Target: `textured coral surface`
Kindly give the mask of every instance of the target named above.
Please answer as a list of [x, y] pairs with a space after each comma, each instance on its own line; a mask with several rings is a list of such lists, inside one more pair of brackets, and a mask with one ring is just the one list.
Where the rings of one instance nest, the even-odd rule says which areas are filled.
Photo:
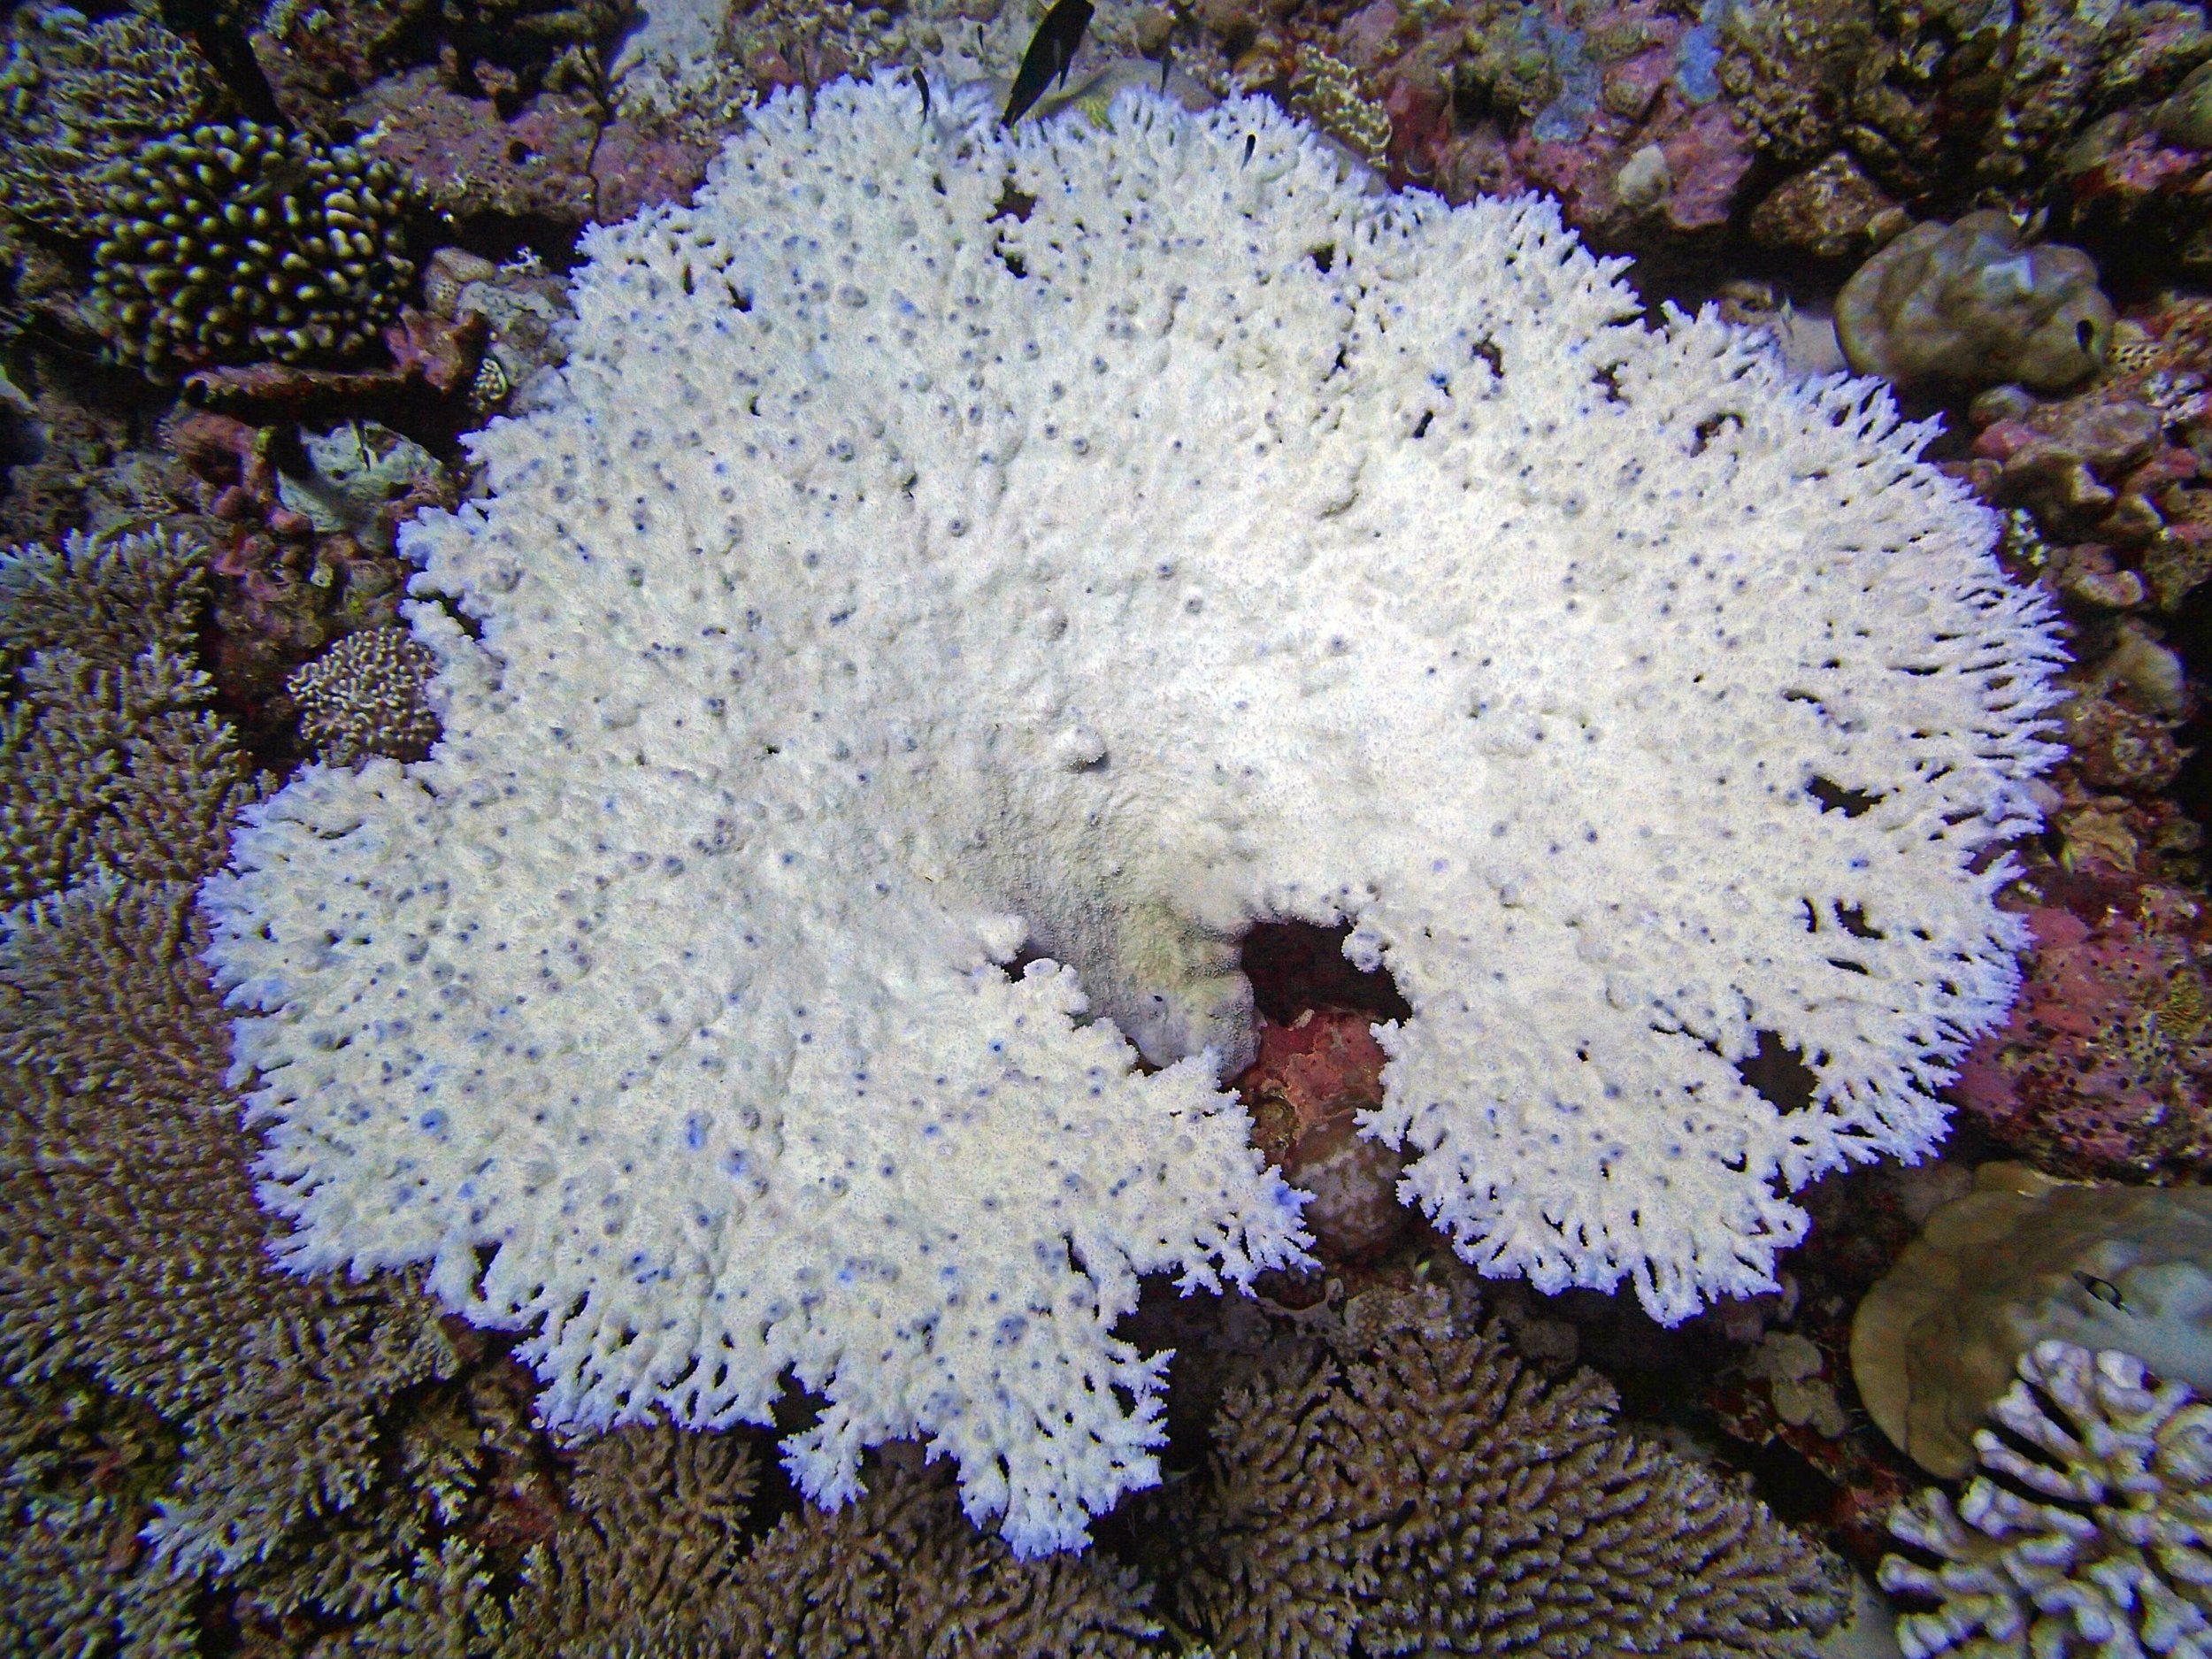
[[[1413, 1015], [1384, 1029], [1386, 1102], [1365, 1128], [1410, 1157], [1405, 1187], [1486, 1272], [1637, 1291], [1663, 1318], [1763, 1284], [1803, 1221], [1783, 1191], [1830, 1167], [1930, 1143], [1947, 1064], [2009, 997], [2021, 926], [1989, 902], [2010, 866], [1977, 856], [2028, 824], [2052, 648], [2045, 612], [1988, 558], [1992, 527], [1865, 385], [1794, 385], [1757, 344], [1709, 318], [1636, 325], [1634, 297], [1539, 204], [1374, 198], [1315, 137], [1257, 101], [1194, 117], [1147, 96], [1005, 136], [974, 101], [895, 81], [769, 105], [699, 203], [594, 234], [565, 369], [539, 410], [478, 440], [489, 498], [411, 532], [419, 583], [480, 619], [482, 646], [427, 603], [413, 626], [440, 654], [441, 747], [419, 767], [306, 772], [238, 840], [236, 872], [207, 889], [269, 1140], [266, 1174], [303, 1270], [431, 1262], [437, 1291], [480, 1322], [525, 1327], [554, 1422], [763, 1420], [787, 1369], [829, 1403], [788, 1454], [810, 1493], [846, 1497], [864, 1445], [919, 1430], [960, 1459], [966, 1506], [1028, 1551], [1079, 1540], [1086, 1513], [1150, 1476], [1158, 1371], [1108, 1333], [1150, 1270], [1207, 1284], [1294, 1257], [1297, 1216], [1215, 1079], [1251, 1044], [1235, 939], [1261, 918], [1352, 925], [1347, 956], [1391, 971]], [[1812, 1101], [1785, 1112], [1737, 1071], [1770, 1040], [1803, 1054]]]
[[1957, 1503], [1933, 1489], [1900, 1508], [1891, 1525], [1910, 1554], [1885, 1559], [1880, 1581], [1895, 1594], [1934, 1607], [1901, 1617], [1897, 1632], [1908, 1659], [1952, 1653], [1970, 1659], [2030, 1653], [2041, 1659], [2151, 1653], [2194, 1659], [2212, 1651], [2212, 1409], [2181, 1382], [2160, 1382], [2133, 1356], [2047, 1340], [2020, 1358], [2017, 1381], [1990, 1409], [1996, 1426], [1976, 1436], [1981, 1469]]
[[1166, 1506], [1190, 1565], [1177, 1606], [1222, 1651], [1294, 1659], [1365, 1654], [1571, 1655], [1658, 1652], [1709, 1656], [1805, 1655], [1841, 1609], [1831, 1561], [1775, 1521], [1763, 1506], [1698, 1467], [1615, 1426], [1612, 1388], [1588, 1370], [1550, 1382], [1521, 1363], [1494, 1325], [1479, 1333], [1467, 1313], [1445, 1317], [1442, 1295], [1371, 1295], [1395, 1330], [1363, 1355], [1356, 1333], [1371, 1310], [1356, 1307], [1342, 1361], [1312, 1340], [1287, 1345], [1225, 1402], [1209, 1476]]

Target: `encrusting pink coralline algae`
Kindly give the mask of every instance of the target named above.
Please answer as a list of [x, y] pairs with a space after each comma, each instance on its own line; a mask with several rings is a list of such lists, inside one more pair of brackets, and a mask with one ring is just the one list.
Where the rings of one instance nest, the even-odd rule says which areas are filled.
[[[1991, 559], [1993, 526], [1869, 382], [1794, 383], [1760, 342], [1706, 317], [1659, 319], [1540, 203], [1377, 196], [1321, 139], [1257, 100], [1192, 116], [1145, 95], [1010, 135], [974, 100], [898, 81], [777, 99], [732, 143], [699, 200], [589, 235], [565, 367], [529, 411], [477, 436], [486, 496], [406, 533], [444, 737], [425, 762], [307, 770], [257, 812], [205, 895], [274, 1207], [300, 1271], [429, 1263], [435, 1292], [479, 1324], [521, 1330], [553, 1425], [764, 1422], [787, 1373], [825, 1402], [787, 1458], [810, 1495], [849, 1500], [868, 1445], [918, 1434], [958, 1461], [966, 1509], [1027, 1555], [1083, 1543], [1089, 1517], [1156, 1476], [1163, 1365], [1111, 1333], [1147, 1272], [1206, 1287], [1303, 1259], [1297, 1196], [1261, 1164], [1225, 1079], [1251, 1051], [1238, 936], [1258, 919], [1349, 926], [1348, 956], [1390, 972], [1413, 1017], [1384, 1026], [1386, 1102], [1362, 1126], [1409, 1158], [1403, 1188], [1483, 1271], [1554, 1287], [1631, 1283], [1661, 1319], [1763, 1286], [1805, 1222], [1787, 1191], [1847, 1162], [1924, 1153], [1942, 1131], [1934, 1087], [2012, 996], [2022, 926], [1991, 902], [2012, 868], [1991, 846], [2029, 827], [2056, 651], [2048, 611]], [[1747, 1087], [1736, 1066], [1770, 1037], [1805, 1056], [1812, 1103], [1786, 1111]]]

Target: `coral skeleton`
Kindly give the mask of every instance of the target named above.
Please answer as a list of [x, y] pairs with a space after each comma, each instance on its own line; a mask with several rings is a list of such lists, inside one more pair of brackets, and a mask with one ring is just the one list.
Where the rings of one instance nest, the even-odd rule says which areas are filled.
[[[917, 1433], [958, 1463], [964, 1507], [1025, 1556], [1083, 1542], [1089, 1516], [1156, 1478], [1163, 1366], [1112, 1333], [1148, 1272], [1210, 1288], [1304, 1259], [1298, 1199], [1248, 1145], [1245, 1112], [1220, 1086], [1253, 1052], [1239, 935], [1263, 919], [1348, 927], [1348, 957], [1390, 972], [1413, 1017], [1380, 1025], [1386, 1094], [1360, 1128], [1409, 1159], [1402, 1187], [1486, 1274], [1635, 1291], [1663, 1320], [1762, 1286], [1806, 1222], [1787, 1191], [1843, 1164], [1925, 1151], [1944, 1122], [1934, 1090], [2013, 995], [2022, 925], [1992, 902], [2015, 868], [1993, 845], [2031, 827], [2056, 650], [2048, 611], [1992, 560], [1993, 524], [1869, 382], [1794, 382], [1761, 342], [1707, 315], [1641, 323], [1636, 296], [1541, 203], [1378, 196], [1338, 149], [1258, 99], [1195, 114], [1131, 89], [1105, 115], [998, 132], [981, 98], [897, 80], [768, 103], [695, 202], [588, 234], [566, 363], [525, 413], [477, 435], [484, 497], [403, 532], [443, 736], [424, 762], [304, 770], [239, 833], [232, 869], [203, 889], [273, 1205], [303, 1273], [428, 1263], [434, 1291], [480, 1325], [522, 1330], [551, 1425], [765, 1423], [787, 1375], [823, 1399], [787, 1464], [819, 1502], [854, 1498], [864, 1447]], [[1811, 1103], [1785, 1110], [1747, 1085], [1738, 1065], [1778, 1040], [1811, 1071]]]
[[1933, 1564], [1893, 1555], [1884, 1559], [1878, 1577], [1887, 1591], [1938, 1606], [1900, 1617], [1898, 1640], [1909, 1659], [1955, 1652], [1964, 1659], [2158, 1655], [2199, 1659], [2212, 1654], [2212, 1409], [2179, 1381], [2155, 1382], [2132, 1356], [2049, 1340], [2020, 1357], [2017, 1381], [1990, 1409], [2000, 1432], [1984, 1429], [1976, 1439], [1982, 1470], [1956, 1504], [1933, 1488], [1899, 1508], [1890, 1530]]

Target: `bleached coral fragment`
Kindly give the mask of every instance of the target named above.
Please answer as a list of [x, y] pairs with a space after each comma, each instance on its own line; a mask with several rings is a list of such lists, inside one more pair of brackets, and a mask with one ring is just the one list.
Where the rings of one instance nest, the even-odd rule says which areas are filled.
[[[1257, 918], [1351, 924], [1348, 956], [1389, 969], [1410, 1006], [1369, 1133], [1413, 1155], [1406, 1187], [1486, 1271], [1638, 1290], [1662, 1317], [1761, 1285], [1804, 1220], [1781, 1192], [1839, 1164], [1930, 1145], [1947, 1066], [2010, 996], [2020, 927], [1990, 902], [2011, 869], [1988, 846], [2028, 826], [2054, 648], [2047, 616], [1988, 557], [1993, 526], [1865, 383], [1793, 384], [1762, 350], [1707, 317], [1640, 326], [1635, 297], [1540, 204], [1371, 198], [1314, 134], [1253, 100], [1197, 116], [1130, 92], [1109, 118], [998, 132], [980, 103], [897, 81], [772, 102], [727, 151], [701, 199], [589, 236], [565, 368], [538, 408], [475, 439], [487, 497], [410, 531], [419, 584], [479, 620], [481, 644], [426, 602], [411, 621], [438, 655], [442, 741], [426, 763], [303, 772], [237, 841], [235, 871], [205, 890], [267, 1145], [265, 1186], [303, 1271], [431, 1261], [437, 1291], [481, 1323], [525, 1327], [555, 1423], [762, 1421], [787, 1370], [828, 1403], [787, 1454], [814, 1496], [851, 1497], [864, 1446], [918, 1431], [959, 1460], [965, 1507], [1028, 1553], [1080, 1540], [1087, 1514], [1153, 1476], [1160, 1368], [1110, 1334], [1144, 1271], [1235, 1283], [1300, 1253], [1294, 1201], [1260, 1165], [1218, 1076], [1252, 1045], [1235, 941]], [[1737, 1075], [1767, 1033], [1803, 1052], [1818, 1084], [1810, 1109], [1784, 1114]]]

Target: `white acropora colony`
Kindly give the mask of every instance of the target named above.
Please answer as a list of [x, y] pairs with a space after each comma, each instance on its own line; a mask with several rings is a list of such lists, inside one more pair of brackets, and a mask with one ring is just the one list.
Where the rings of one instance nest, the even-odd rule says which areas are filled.
[[[1761, 1286], [1805, 1223], [1786, 1192], [1846, 1162], [1924, 1152], [1942, 1130], [1934, 1087], [2012, 995], [2022, 926], [1992, 903], [2011, 865], [1985, 850], [2029, 827], [2055, 651], [2047, 611], [1992, 561], [1992, 524], [1869, 382], [1793, 383], [1757, 340], [1671, 311], [1656, 326], [1545, 204], [1375, 196], [1311, 131], [1249, 99], [1195, 117], [1130, 92], [1108, 117], [998, 132], [979, 104], [899, 80], [772, 102], [730, 146], [699, 200], [589, 235], [565, 369], [533, 409], [477, 436], [485, 497], [406, 534], [445, 735], [426, 762], [307, 770], [257, 811], [205, 899], [266, 1146], [264, 1188], [301, 1271], [430, 1262], [436, 1292], [482, 1325], [523, 1328], [553, 1424], [765, 1421], [786, 1371], [827, 1402], [787, 1461], [820, 1502], [851, 1496], [864, 1447], [918, 1432], [958, 1460], [967, 1509], [1028, 1554], [1082, 1542], [1088, 1517], [1156, 1476], [1162, 1368], [1110, 1333], [1150, 1271], [1206, 1286], [1303, 1258], [1297, 1198], [1260, 1164], [1225, 1078], [1251, 1050], [1238, 934], [1262, 918], [1350, 926], [1348, 956], [1388, 968], [1414, 1016], [1385, 1027], [1387, 1102], [1364, 1128], [1411, 1156], [1404, 1187], [1484, 1271], [1555, 1287], [1632, 1283], [1663, 1319]], [[1818, 1085], [1809, 1108], [1782, 1111], [1739, 1077], [1765, 1033], [1801, 1052]]]

